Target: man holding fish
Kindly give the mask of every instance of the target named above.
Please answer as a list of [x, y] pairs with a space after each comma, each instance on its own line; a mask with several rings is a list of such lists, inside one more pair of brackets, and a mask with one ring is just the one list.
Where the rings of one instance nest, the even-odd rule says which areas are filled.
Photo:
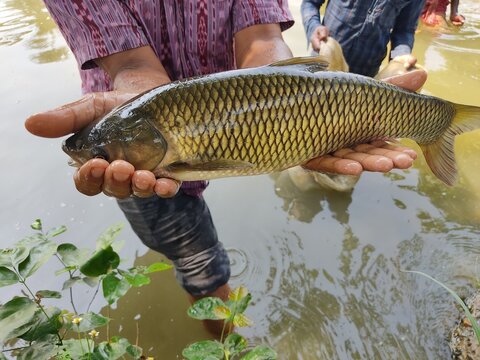
[[[50, 111], [31, 116], [26, 123], [27, 129], [35, 135], [46, 137], [60, 137], [89, 127], [115, 107], [149, 89], [181, 79], [229, 70], [257, 67], [292, 58], [292, 53], [282, 38], [281, 32], [294, 24], [286, 3], [280, 0], [257, 0], [246, 2], [235, 0], [216, 2], [205, 0], [128, 1], [105, 0], [101, 3], [80, 0], [70, 1], [44, 0], [77, 59], [82, 79], [82, 91], [87, 94], [79, 100]], [[229, 265], [228, 256], [218, 239], [208, 208], [201, 195], [207, 184], [203, 181], [179, 181], [165, 177], [158, 177], [151, 171], [135, 168], [130, 161], [109, 159], [109, 155], [99, 150], [93, 158], [83, 163], [73, 177], [79, 192], [91, 196], [103, 193], [120, 199], [119, 204], [140, 239], [149, 247], [166, 255], [175, 265], [178, 281], [194, 299], [208, 295], [226, 298], [228, 293]], [[416, 156], [413, 150], [380, 142], [337, 151], [308, 161], [304, 166], [312, 170], [358, 175], [364, 170], [387, 172], [394, 168], [409, 168]], [[94, 137], [109, 136], [103, 129], [89, 134]], [[133, 138], [123, 140], [134, 143]]]

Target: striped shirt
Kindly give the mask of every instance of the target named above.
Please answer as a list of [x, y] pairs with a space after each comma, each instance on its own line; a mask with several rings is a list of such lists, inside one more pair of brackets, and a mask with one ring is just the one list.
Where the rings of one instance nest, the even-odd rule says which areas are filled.
[[[330, 31], [330, 35], [340, 43], [351, 72], [371, 76], [376, 75], [381, 64], [387, 53], [387, 45], [391, 41], [391, 49], [390, 58], [411, 53], [414, 41], [414, 36], [420, 14], [425, 0], [329, 0], [325, 12], [323, 23]], [[319, 9], [326, 0], [303, 0], [301, 9], [303, 22], [308, 40], [313, 32], [321, 23]]]
[[[79, 66], [83, 93], [112, 90], [112, 84], [107, 74], [95, 64], [94, 59], [131, 49], [147, 45], [151, 46], [172, 80], [234, 69], [235, 65], [234, 48], [233, 42], [235, 33], [247, 27], [258, 24], [279, 23], [283, 31], [293, 25], [293, 19], [286, 0], [112, 0], [44, 0], [50, 13], [58, 25], [76, 59]], [[199, 194], [206, 186], [206, 182], [185, 182], [182, 186], [183, 190], [192, 194]]]

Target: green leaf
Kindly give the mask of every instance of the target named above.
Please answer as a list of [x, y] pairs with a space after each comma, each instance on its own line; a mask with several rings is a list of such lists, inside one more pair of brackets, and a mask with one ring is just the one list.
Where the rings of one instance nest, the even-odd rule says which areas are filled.
[[33, 230], [41, 231], [42, 229], [42, 223], [40, 219], [37, 219], [30, 225]]
[[151, 264], [146, 268], [145, 272], [146, 274], [156, 272], [167, 270], [172, 268], [173, 266], [169, 264], [162, 262], [157, 262], [152, 264]]
[[63, 233], [67, 230], [66, 226], [63, 225], [58, 227], [50, 229], [47, 233], [46, 236], [49, 238], [51, 238], [59, 235]]
[[2, 306], [0, 306], [0, 342], [5, 342], [5, 341], [16, 337], [26, 332], [30, 327], [37, 308], [37, 304], [28, 298], [24, 297], [16, 297], [6, 303]]
[[107, 246], [106, 248], [99, 250], [88, 260], [80, 267], [80, 271], [86, 276], [95, 277], [106, 274], [113, 269], [117, 268], [120, 262], [120, 256], [115, 252], [111, 246]]
[[219, 307], [225, 307], [225, 303], [220, 299], [216, 297], [206, 297], [197, 301], [188, 309], [187, 314], [191, 317], [195, 319], [202, 320], [220, 320], [215, 313], [215, 309]]
[[247, 296], [249, 293], [246, 287], [245, 286], [241, 286], [237, 288], [230, 292], [229, 296], [229, 300], [237, 302]]
[[87, 312], [89, 313], [82, 314], [78, 316], [82, 319], [79, 324], [72, 324], [71, 329], [76, 332], [87, 332], [93, 329], [104, 326], [110, 321], [110, 319], [101, 315], [91, 312]]
[[233, 324], [237, 327], [248, 327], [253, 325], [253, 321], [251, 320], [243, 314], [235, 314], [234, 318], [233, 319]]
[[56, 336], [51, 335], [44, 337], [41, 341], [37, 341], [27, 348], [23, 349], [19, 351], [17, 356], [17, 360], [28, 360], [51, 359], [56, 355], [57, 351], [55, 344], [58, 339]]
[[29, 256], [25, 260], [19, 264], [19, 270], [20, 274], [24, 279], [32, 275], [55, 254], [57, 246], [55, 242], [48, 240], [44, 240], [36, 243], [30, 250]]
[[104, 277], [102, 281], [102, 285], [103, 293], [104, 297], [110, 305], [114, 303], [126, 293], [131, 287], [128, 281], [124, 278], [120, 279], [116, 277], [114, 273], [111, 273]]
[[78, 268], [75, 266], [69, 266], [65, 267], [59, 270], [55, 271], [55, 275], [57, 276], [67, 272], [76, 270]]
[[74, 276], [74, 277], [68, 279], [63, 283], [62, 290], [65, 290], [70, 288], [76, 284], [77, 283], [82, 282], [82, 278]]
[[277, 356], [276, 352], [272, 349], [266, 346], [257, 346], [243, 357], [242, 356], [241, 360], [276, 360]]
[[62, 243], [57, 248], [57, 252], [63, 262], [67, 267], [71, 266], [78, 267], [84, 263], [89, 259], [90, 255], [90, 251], [87, 249], [79, 249], [74, 245], [70, 243]]
[[[70, 359], [83, 359], [83, 354], [89, 349], [94, 349], [94, 341], [90, 339], [85, 339], [78, 340], [80, 339], [73, 339], [63, 340], [63, 345], [59, 348], [63, 350], [63, 354], [60, 352], [60, 356], [65, 355], [70, 355]], [[68, 356], [63, 358], [68, 359]]]
[[19, 246], [9, 249], [3, 249], [0, 253], [0, 266], [6, 267], [12, 270], [17, 268], [18, 265], [28, 257], [29, 253], [29, 249], [24, 246]]
[[219, 306], [215, 308], [214, 307], [213, 311], [217, 319], [223, 319], [221, 320], [227, 319], [231, 316], [231, 312], [229, 308], [226, 306]]
[[61, 298], [61, 294], [60, 293], [56, 291], [46, 290], [38, 290], [35, 295], [39, 298], [54, 298], [58, 299]]
[[229, 300], [227, 301], [227, 305], [231, 310], [234, 313], [243, 313], [247, 308], [252, 298], [251, 294], [247, 293], [244, 297], [238, 298], [236, 299], [238, 300]]
[[137, 359], [141, 357], [143, 352], [142, 348], [138, 346], [130, 344], [126, 349], [127, 353], [135, 359]]
[[85, 284], [93, 288], [97, 286], [100, 279], [99, 277], [85, 277], [82, 279]]
[[[48, 319], [45, 315], [40, 309], [37, 310], [33, 319], [30, 329], [25, 333], [17, 337], [30, 342], [44, 339], [47, 335], [52, 334], [56, 334], [58, 330], [62, 327], [62, 322], [60, 321], [61, 309], [54, 307], [50, 308], [46, 308], [45, 311], [48, 315]], [[59, 339], [55, 337], [54, 343]]]
[[142, 354], [142, 349], [137, 346], [131, 345], [127, 339], [115, 336], [110, 339], [109, 343], [105, 341], [97, 345], [93, 351], [91, 360], [114, 360], [124, 356], [126, 353], [136, 359], [140, 358]]
[[182, 355], [188, 360], [204, 360], [209, 359], [216, 360], [216, 359], [220, 360], [224, 358], [224, 352], [222, 344], [217, 341], [205, 340], [190, 345], [182, 351]]
[[115, 240], [119, 233], [120, 233], [124, 226], [124, 224], [120, 223], [113, 225], [100, 235], [96, 242], [96, 249], [98, 250], [102, 249], [106, 249], [111, 246], [111, 245]]
[[122, 272], [122, 274], [129, 284], [134, 287], [138, 287], [149, 284], [151, 280], [148, 276], [141, 274], [133, 274], [126, 272]]
[[225, 352], [227, 352], [230, 357], [232, 357], [238, 354], [244, 350], [247, 346], [248, 344], [246, 339], [240, 335], [235, 333], [228, 335], [224, 342], [224, 346]]
[[18, 278], [16, 274], [12, 271], [6, 268], [7, 267], [0, 266], [0, 287], [2, 287], [18, 283]]

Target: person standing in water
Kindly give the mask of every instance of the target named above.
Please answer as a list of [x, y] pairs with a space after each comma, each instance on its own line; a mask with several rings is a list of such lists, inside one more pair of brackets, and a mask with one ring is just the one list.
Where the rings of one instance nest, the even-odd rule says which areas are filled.
[[301, 6], [302, 20], [308, 41], [314, 51], [319, 51], [322, 43], [330, 36], [340, 43], [350, 72], [373, 77], [378, 73], [380, 66], [387, 55], [387, 46], [390, 42], [391, 48], [389, 59], [404, 63], [406, 68], [414, 67], [417, 60], [412, 54], [415, 32], [423, 5], [423, 0], [384, 0], [350, 1], [328, 0], [324, 16], [321, 20], [319, 10], [326, 0], [303, 0]]
[[448, 0], [426, 0], [425, 5], [422, 11], [421, 19], [426, 25], [433, 26], [441, 25], [442, 26], [448, 26], [447, 18], [446, 11], [447, 13], [447, 8], [450, 2], [450, 21], [453, 25], [458, 26], [463, 26], [465, 21], [465, 17], [458, 13], [459, 0], [452, 0], [451, 2]]
[[[56, 109], [31, 116], [26, 122], [27, 129], [33, 134], [44, 137], [60, 137], [77, 131], [100, 118], [116, 106], [149, 89], [179, 79], [239, 68], [256, 67], [292, 57], [292, 53], [282, 37], [282, 31], [292, 26], [293, 20], [286, 3], [281, 0], [254, 0], [247, 2], [236, 0], [219, 1], [202, 0], [128, 1], [105, 0], [100, 3], [84, 0], [65, 1], [45, 0], [48, 9], [64, 36], [78, 63], [84, 96], [79, 100]], [[207, 184], [203, 182], [180, 182], [166, 178], [156, 179], [153, 173], [136, 169], [126, 161], [109, 162], [98, 157], [87, 162], [74, 175], [75, 187], [83, 194], [93, 196], [102, 193], [119, 199], [118, 203], [136, 233], [146, 246], [167, 256], [174, 264], [178, 281], [194, 301], [205, 296], [216, 296], [226, 300], [230, 289], [228, 283], [230, 272], [228, 256], [218, 237], [207, 205], [201, 195]], [[413, 150], [379, 143], [362, 151], [360, 147], [345, 157], [333, 154], [311, 160], [305, 166], [311, 169], [359, 175], [363, 170], [387, 172], [394, 168], [410, 168], [416, 155]], [[218, 324], [210, 329], [215, 332], [222, 329]]]

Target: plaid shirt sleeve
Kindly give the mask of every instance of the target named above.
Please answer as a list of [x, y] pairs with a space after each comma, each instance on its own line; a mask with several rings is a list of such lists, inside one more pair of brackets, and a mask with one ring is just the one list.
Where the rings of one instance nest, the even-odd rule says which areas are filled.
[[391, 49], [390, 58], [392, 59], [398, 56], [410, 54], [412, 52], [414, 41], [414, 36], [418, 23], [419, 18], [423, 7], [423, 0], [421, 5], [413, 1], [409, 5], [402, 9], [402, 10], [398, 16], [391, 34]]
[[321, 25], [321, 20], [319, 11], [325, 0], [303, 0], [301, 4], [301, 12], [302, 20], [306, 35], [307, 39], [307, 47], [313, 32], [317, 27]]
[[234, 22], [233, 27], [233, 32], [235, 33], [249, 26], [261, 24], [280, 24], [282, 31], [283, 31], [291, 27], [294, 23], [293, 18], [289, 10], [287, 0], [251, 0], [249, 1], [235, 0], [233, 4], [232, 13], [232, 18]]
[[51, 0], [43, 0], [75, 56], [78, 63], [83, 70], [96, 67], [94, 59], [107, 56], [115, 53], [147, 45], [148, 41], [141, 27], [122, 2], [115, 0], [96, 1], [92, 0], [71, 0], [67, 1]]

